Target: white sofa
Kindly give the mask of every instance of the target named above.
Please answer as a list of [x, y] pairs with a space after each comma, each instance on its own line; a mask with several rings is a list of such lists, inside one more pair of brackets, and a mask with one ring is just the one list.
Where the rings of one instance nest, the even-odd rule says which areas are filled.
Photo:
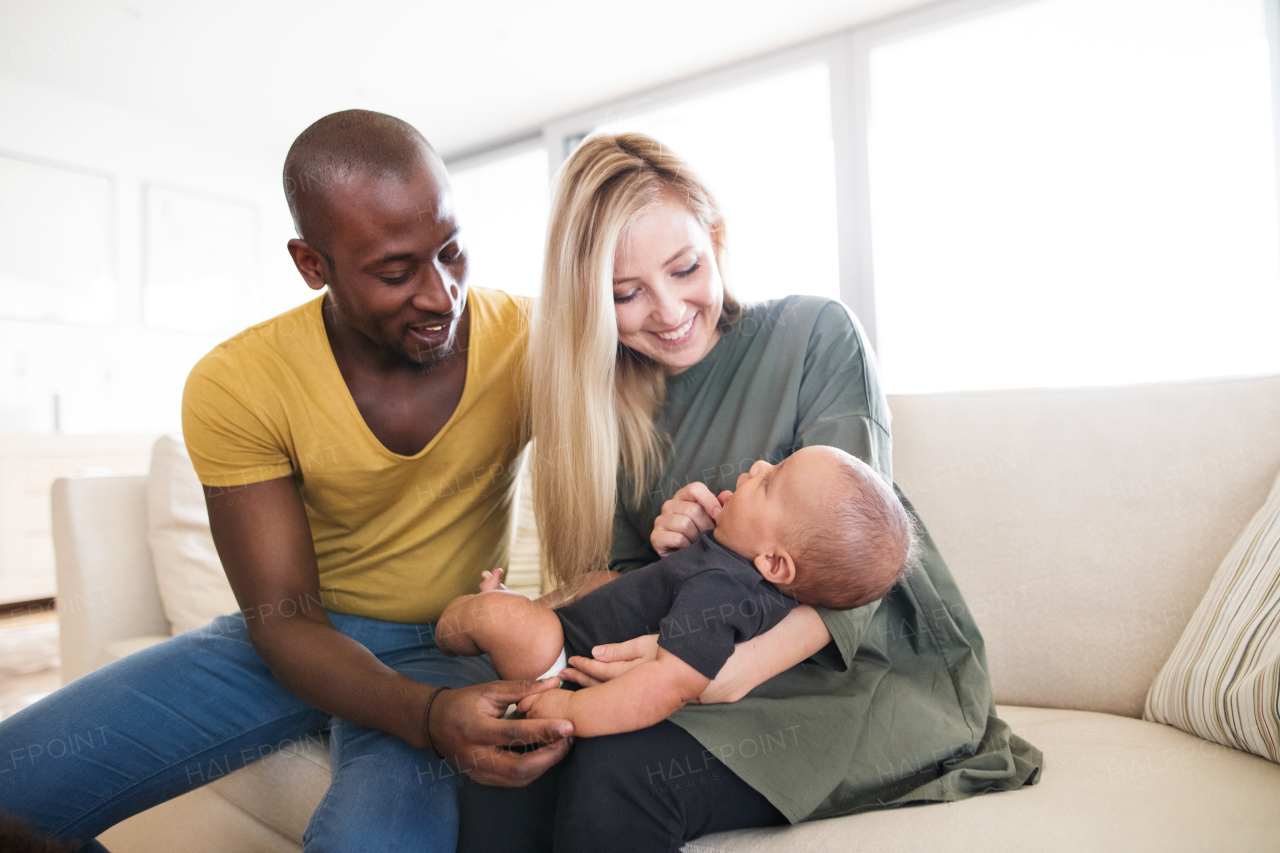
[[[895, 478], [918, 508], [951, 567], [985, 636], [993, 686], [1002, 717], [1046, 755], [1042, 780], [1035, 787], [948, 804], [875, 812], [787, 828], [722, 834], [689, 843], [686, 851], [985, 850], [1280, 850], [1280, 765], [1140, 718], [1145, 694], [1235, 538], [1263, 501], [1280, 468], [1280, 376], [1116, 388], [990, 392], [892, 397]], [[53, 495], [58, 578], [62, 598], [63, 663], [70, 678], [168, 633], [147, 540], [147, 477], [60, 479]], [[330, 777], [324, 748], [314, 744], [274, 756], [125, 822], [101, 836], [114, 853], [298, 851], [303, 830]]]

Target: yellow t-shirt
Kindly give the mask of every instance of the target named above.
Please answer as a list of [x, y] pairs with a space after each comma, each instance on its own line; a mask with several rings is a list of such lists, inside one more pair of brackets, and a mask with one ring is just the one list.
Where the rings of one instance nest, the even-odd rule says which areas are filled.
[[507, 564], [516, 473], [528, 435], [522, 410], [521, 373], [527, 348], [529, 300], [475, 287], [469, 289], [470, 333], [464, 390], [453, 416], [423, 450], [411, 457], [388, 451], [366, 426], [337, 366], [323, 326], [321, 297], [247, 330], [216, 347], [195, 366], [186, 384], [183, 402], [183, 434], [197, 474], [204, 485], [231, 488], [291, 475], [298, 485], [310, 522], [326, 609], [401, 623], [435, 622], [453, 597], [477, 590], [481, 571]]

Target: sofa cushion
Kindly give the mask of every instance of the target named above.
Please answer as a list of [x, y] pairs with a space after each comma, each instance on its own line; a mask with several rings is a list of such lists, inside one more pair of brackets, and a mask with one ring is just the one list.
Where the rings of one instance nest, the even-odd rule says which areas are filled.
[[1209, 589], [1147, 696], [1144, 718], [1174, 726], [1217, 743], [1242, 749], [1280, 763], [1280, 476], [1265, 504], [1248, 524], [1215, 574]]
[[100, 667], [121, 659], [129, 655], [172, 638], [167, 635], [143, 635], [110, 642], [104, 647], [100, 658], [95, 665]]
[[528, 462], [530, 453], [526, 451], [522, 458], [513, 514], [512, 539], [505, 581], [505, 585], [512, 590], [534, 598], [543, 592], [543, 581], [540, 562], [540, 544], [532, 502], [531, 474]]
[[148, 536], [163, 609], [175, 635], [206, 625], [218, 616], [238, 610], [238, 606], [223, 570], [212, 539], [203, 492], [180, 434], [160, 437], [154, 446], [147, 488], [148, 516]]
[[[1273, 850], [1280, 833], [1280, 767], [1255, 756], [1209, 742], [1164, 725], [1091, 712], [1000, 706], [998, 715], [1044, 751], [1047, 765], [1039, 785], [1007, 793], [985, 795], [957, 802], [872, 812], [800, 825], [786, 830], [755, 830], [712, 835], [685, 845], [685, 853], [790, 853], [794, 851], [963, 849], [988, 851], [1171, 850]], [[246, 817], [299, 844], [309, 816], [323, 795], [330, 779], [326, 746], [317, 740], [301, 742], [203, 788], [236, 805]]]
[[327, 738], [315, 735], [297, 739], [282, 745], [272, 754], [249, 766], [211, 783], [209, 787], [222, 797], [236, 805], [257, 821], [301, 845], [305, 829], [313, 812], [326, 792], [331, 780]]
[[146, 476], [105, 477], [75, 476], [55, 480], [52, 490], [51, 507], [58, 580], [58, 612], [63, 683], [68, 683], [101, 666], [104, 647], [111, 642], [143, 634], [169, 634], [172, 629], [164, 614], [147, 539]]
[[330, 778], [327, 738], [314, 737], [297, 740], [265, 758], [205, 786], [159, 804], [117, 824], [98, 837], [108, 848], [119, 853], [170, 853], [179, 849], [185, 853], [301, 853], [304, 830], [328, 787]]
[[116, 824], [97, 837], [113, 853], [262, 853], [302, 853], [300, 844], [252, 818], [235, 804], [218, 795], [209, 785], [169, 800]]
[[1280, 376], [1161, 384], [1125, 388], [1000, 391], [892, 397], [895, 479], [915, 505], [947, 561], [985, 639], [994, 694], [998, 703], [1099, 711], [1140, 717], [1147, 692], [1207, 589], [1215, 568], [1266, 496], [1280, 468]]
[[998, 712], [1018, 733], [1043, 749], [1046, 761], [1040, 784], [1012, 792], [984, 795], [957, 802], [873, 812], [804, 824], [788, 829], [751, 830], [707, 836], [684, 846], [685, 853], [791, 853], [844, 850], [895, 851], [1070, 851], [1093, 850], [1154, 851], [1274, 851], [1280, 834], [1280, 766], [1159, 724], [1092, 712], [1000, 706]]

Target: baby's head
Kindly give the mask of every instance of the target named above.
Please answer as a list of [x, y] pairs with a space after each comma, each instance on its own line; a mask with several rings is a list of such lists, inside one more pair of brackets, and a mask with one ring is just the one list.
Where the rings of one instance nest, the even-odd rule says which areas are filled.
[[776, 466], [759, 460], [738, 480], [736, 492], [724, 504], [714, 535], [718, 542], [752, 561], [761, 574], [798, 602], [834, 609], [847, 609], [874, 601], [886, 594], [917, 558], [919, 547], [913, 521], [890, 487], [864, 462], [834, 447], [813, 446], [802, 448]]

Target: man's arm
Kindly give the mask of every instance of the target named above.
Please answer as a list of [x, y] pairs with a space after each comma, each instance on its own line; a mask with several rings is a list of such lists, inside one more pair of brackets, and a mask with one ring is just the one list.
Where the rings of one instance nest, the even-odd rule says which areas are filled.
[[[299, 491], [291, 478], [279, 478], [239, 488], [204, 488], [213, 538], [226, 573], [247, 622], [251, 642], [277, 679], [300, 698], [329, 714], [395, 735], [418, 749], [427, 746], [423, 712], [436, 687], [417, 683], [384, 665], [362, 645], [337, 631], [318, 602], [323, 601], [310, 527]], [[565, 720], [507, 721], [500, 719], [509, 704], [556, 683], [500, 682], [441, 692], [432, 708], [430, 736], [436, 752], [485, 785], [523, 785], [533, 780], [567, 753], [572, 728]], [[503, 747], [542, 742], [545, 747], [519, 755]]]
[[572, 721], [577, 736], [592, 737], [633, 731], [646, 728], [664, 720], [689, 701], [694, 701], [711, 681], [673, 653], [659, 647], [656, 659], [636, 666], [617, 678], [597, 686], [575, 691], [551, 691], [527, 697], [518, 706], [533, 718], [563, 718]]

